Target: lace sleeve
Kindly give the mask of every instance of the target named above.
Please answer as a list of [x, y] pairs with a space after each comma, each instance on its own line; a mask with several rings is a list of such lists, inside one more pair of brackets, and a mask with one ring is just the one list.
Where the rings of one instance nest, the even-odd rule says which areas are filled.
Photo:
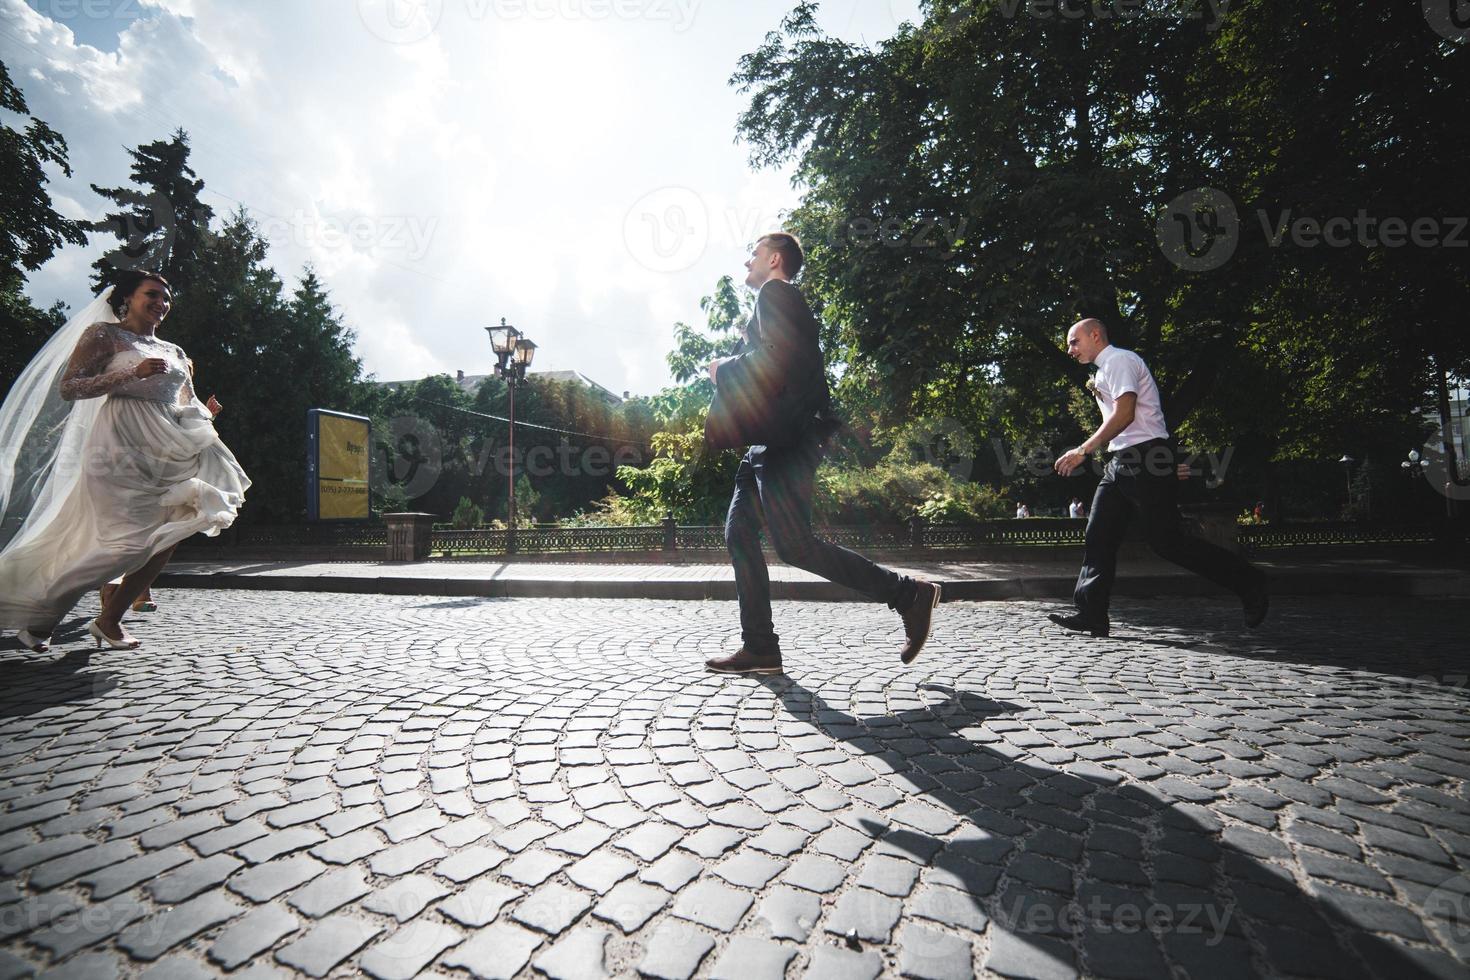
[[176, 344], [170, 344], [177, 356], [179, 361], [186, 367], [186, 379], [178, 394], [177, 403], [180, 407], [196, 406], [203, 410], [207, 417], [208, 413], [203, 403], [198, 397], [194, 385], [194, 363], [187, 355], [183, 348]]
[[105, 369], [116, 349], [106, 325], [99, 323], [88, 329], [75, 348], [59, 385], [62, 398], [69, 401], [103, 396], [135, 378], [134, 372], [128, 368], [104, 374]]

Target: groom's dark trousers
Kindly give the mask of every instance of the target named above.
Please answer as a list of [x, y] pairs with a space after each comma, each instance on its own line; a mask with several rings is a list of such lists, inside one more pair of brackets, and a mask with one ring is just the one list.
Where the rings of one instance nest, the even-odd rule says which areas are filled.
[[857, 591], [896, 610], [906, 609], [913, 603], [917, 587], [915, 581], [883, 567], [854, 552], [816, 537], [811, 528], [814, 475], [823, 455], [823, 437], [815, 427], [797, 444], [780, 447], [753, 446], [739, 464], [724, 534], [734, 567], [744, 647], [754, 653], [779, 653], [779, 640], [773, 629], [769, 578], [760, 538], [762, 512], [775, 553], [782, 561]]
[[1117, 555], [1129, 523], [1136, 516], [1141, 523], [1145, 540], [1157, 555], [1194, 572], [1243, 597], [1260, 586], [1263, 575], [1240, 556], [1185, 532], [1177, 504], [1178, 484], [1174, 452], [1168, 440], [1158, 438], [1112, 453], [1093, 501], [1087, 525], [1084, 562], [1076, 584], [1074, 598], [1081, 617], [1093, 621], [1106, 620], [1115, 577]]

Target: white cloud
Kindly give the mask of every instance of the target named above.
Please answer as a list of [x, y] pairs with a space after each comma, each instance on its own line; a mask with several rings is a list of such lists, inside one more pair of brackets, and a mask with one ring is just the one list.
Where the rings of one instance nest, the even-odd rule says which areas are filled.
[[[87, 186], [123, 184], [129, 169], [126, 149], [186, 129], [207, 201], [219, 214], [246, 206], [271, 241], [270, 260], [288, 283], [311, 261], [359, 338], [358, 351], [368, 370], [387, 380], [458, 369], [482, 374], [492, 360], [482, 328], [505, 315], [540, 343], [537, 367], [577, 369], [612, 389], [650, 393], [669, 381], [665, 361], [674, 320], [702, 321], [698, 300], [721, 274], [739, 275], [749, 240], [797, 200], [783, 173], [751, 173], [732, 129], [744, 100], [725, 84], [740, 55], [754, 48], [788, 11], [786, 0], [727, 5], [708, 0], [678, 4], [689, 22], [576, 15], [603, 7], [532, 0], [444, 0], [437, 28], [413, 43], [385, 42], [375, 0], [330, 3], [143, 0], [142, 15], [123, 25], [113, 52], [99, 50], [19, 0], [0, 0], [0, 55], [24, 90], [33, 112], [67, 137], [75, 177], [53, 174], [52, 196], [67, 215], [97, 216], [105, 204]], [[630, 207], [652, 190], [688, 187], [711, 214], [708, 243], [697, 260], [672, 272], [653, 271], [630, 250], [623, 229]], [[90, 263], [105, 243], [66, 250], [32, 277], [27, 291], [38, 302], [85, 303]], [[832, 0], [821, 13], [828, 28], [872, 41], [892, 31], [901, 0]], [[665, 11], [669, 4], [618, 4], [615, 9]]]

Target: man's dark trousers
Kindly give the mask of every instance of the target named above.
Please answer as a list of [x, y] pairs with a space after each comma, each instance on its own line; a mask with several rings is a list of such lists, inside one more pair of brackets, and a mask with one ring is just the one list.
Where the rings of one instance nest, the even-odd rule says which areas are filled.
[[1184, 532], [1177, 504], [1178, 481], [1173, 450], [1165, 440], [1152, 440], [1113, 454], [1098, 485], [1087, 524], [1084, 562], [1076, 584], [1074, 598], [1081, 617], [1094, 622], [1106, 620], [1116, 571], [1117, 555], [1130, 519], [1136, 515], [1143, 524], [1144, 538], [1156, 554], [1212, 581], [1244, 598], [1263, 584], [1263, 574], [1238, 555]]
[[912, 604], [917, 591], [916, 583], [851, 551], [817, 538], [811, 528], [814, 475], [823, 454], [823, 438], [811, 431], [797, 444], [790, 447], [752, 446], [739, 465], [725, 529], [726, 542], [733, 562], [745, 649], [753, 653], [779, 653], [779, 640], [773, 629], [768, 571], [761, 547], [760, 534], [762, 513], [775, 551], [783, 562], [810, 572], [902, 611]]

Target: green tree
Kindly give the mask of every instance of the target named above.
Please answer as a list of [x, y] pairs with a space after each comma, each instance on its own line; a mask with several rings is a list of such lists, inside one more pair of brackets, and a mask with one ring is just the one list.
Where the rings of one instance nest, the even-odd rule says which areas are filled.
[[[1432, 364], [1463, 364], [1469, 335], [1453, 319], [1470, 295], [1463, 253], [1449, 248], [1308, 248], [1263, 234], [1257, 215], [1452, 216], [1470, 212], [1456, 163], [1470, 146], [1458, 108], [1469, 89], [1470, 47], [1435, 36], [1414, 4], [1343, 7], [1320, 0], [1235, 2], [1218, 22], [1210, 17], [1122, 16], [1072, 0], [1041, 6], [930, 0], [922, 20], [876, 48], [855, 47], [820, 33], [811, 3], [802, 4], [742, 62], [732, 81], [751, 98], [738, 126], [758, 166], [793, 161], [805, 194], [790, 223], [808, 244], [807, 290], [821, 306], [847, 366], [843, 387], [877, 390], [880, 422], [937, 412], [1022, 442], [1072, 443], [1084, 428], [1062, 408], [1087, 375], [1060, 350], [1060, 331], [1083, 314], [1104, 318], [1120, 343], [1144, 353], [1160, 382], [1169, 419], [1191, 439], [1250, 443], [1273, 457], [1332, 441], [1335, 429], [1369, 433], [1396, 426], [1424, 400]], [[1161, 247], [1160, 224], [1197, 217], [1179, 196], [1215, 187], [1232, 201], [1241, 221], [1229, 258], [1192, 269]]]
[[[30, 116], [23, 131], [0, 122], [0, 169], [7, 177], [0, 185], [0, 390], [6, 390], [49, 335], [64, 322], [64, 308], [59, 302], [46, 310], [37, 309], [23, 293], [27, 272], [36, 270], [66, 244], [83, 244], [86, 240], [79, 225], [56, 211], [47, 190], [46, 164], [54, 165], [70, 178], [71, 174], [65, 139], [42, 121]], [[0, 108], [28, 118], [30, 112], [22, 92], [12, 81], [4, 64], [0, 61]]]
[[177, 299], [187, 299], [197, 279], [208, 247], [213, 210], [199, 198], [205, 184], [189, 165], [189, 136], [180, 128], [168, 141], [155, 141], [128, 151], [131, 158], [131, 184], [108, 188], [92, 185], [93, 191], [113, 203], [116, 209], [100, 220], [83, 225], [89, 231], [106, 233], [118, 238], [119, 244], [93, 263], [95, 287], [99, 290], [113, 283], [120, 271], [147, 269], [162, 272], [169, 281]]

